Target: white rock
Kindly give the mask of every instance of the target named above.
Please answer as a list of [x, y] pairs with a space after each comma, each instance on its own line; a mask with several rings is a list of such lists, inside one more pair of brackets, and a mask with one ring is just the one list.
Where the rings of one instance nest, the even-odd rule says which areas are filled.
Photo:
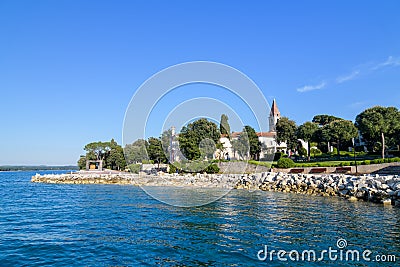
[[384, 190], [388, 189], [390, 187], [386, 184], [381, 184], [381, 187], [380, 185], [379, 189]]

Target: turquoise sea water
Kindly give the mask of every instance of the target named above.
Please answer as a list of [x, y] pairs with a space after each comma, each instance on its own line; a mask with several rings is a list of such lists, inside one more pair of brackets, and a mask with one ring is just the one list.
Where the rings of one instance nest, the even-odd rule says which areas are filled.
[[[190, 208], [173, 207], [159, 202], [147, 195], [139, 187], [112, 185], [59, 185], [30, 183], [30, 178], [35, 172], [2, 172], [0, 176], [0, 266], [284, 266], [397, 266], [400, 261], [400, 209], [361, 202], [352, 203], [341, 199], [266, 192], [231, 191], [228, 195], [216, 202], [202, 207]], [[286, 256], [288, 262], [278, 261], [276, 254], [272, 260], [258, 261], [257, 252], [268, 246], [268, 250], [314, 250], [318, 253], [330, 247], [336, 250], [339, 237], [348, 241], [345, 249], [371, 250], [371, 260], [376, 255], [397, 255], [397, 263], [336, 260], [332, 261], [327, 257], [321, 262], [292, 261]]]

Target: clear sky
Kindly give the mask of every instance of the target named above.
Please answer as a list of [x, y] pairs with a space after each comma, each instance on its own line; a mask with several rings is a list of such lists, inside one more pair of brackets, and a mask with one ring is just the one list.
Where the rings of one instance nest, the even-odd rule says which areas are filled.
[[400, 107], [400, 1], [186, 1], [42, 1], [1, 0], [0, 6], [0, 112], [2, 116], [0, 134], [0, 164], [75, 164], [86, 143], [114, 138], [121, 144], [122, 128], [125, 111], [134, 92], [150, 76], [168, 66], [189, 61], [200, 60], [220, 62], [232, 66], [249, 76], [260, 88], [269, 102], [276, 98], [282, 115], [293, 119], [299, 124], [311, 119], [316, 114], [329, 114], [352, 120], [366, 108], [376, 105]]

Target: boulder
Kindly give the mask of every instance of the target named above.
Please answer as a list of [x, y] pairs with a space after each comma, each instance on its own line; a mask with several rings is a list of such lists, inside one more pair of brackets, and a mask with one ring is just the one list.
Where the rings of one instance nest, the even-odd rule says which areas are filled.
[[392, 203], [391, 199], [383, 199], [382, 202], [384, 205], [391, 205]]

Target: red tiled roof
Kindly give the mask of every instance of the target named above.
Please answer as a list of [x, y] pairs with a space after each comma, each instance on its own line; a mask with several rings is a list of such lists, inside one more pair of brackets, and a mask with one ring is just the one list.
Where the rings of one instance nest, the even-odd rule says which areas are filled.
[[275, 137], [276, 135], [276, 133], [274, 132], [258, 132], [257, 135], [259, 137]]
[[[259, 132], [257, 133], [256, 133], [258, 137], [275, 137], [276, 135], [276, 133], [274, 132]], [[242, 135], [242, 132], [233, 132], [231, 135], [232, 138], [236, 138], [240, 136], [241, 133]]]
[[232, 132], [231, 135], [232, 138], [236, 138], [243, 132]]

